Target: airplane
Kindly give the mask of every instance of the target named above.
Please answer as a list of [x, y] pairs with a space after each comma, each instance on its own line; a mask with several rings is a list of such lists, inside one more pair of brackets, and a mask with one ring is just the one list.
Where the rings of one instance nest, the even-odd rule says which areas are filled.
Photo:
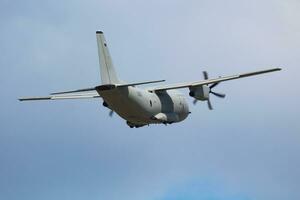
[[117, 75], [111, 58], [106, 40], [102, 31], [96, 31], [101, 80], [101, 85], [93, 87], [69, 91], [52, 93], [48, 96], [40, 97], [33, 97], [19, 98], [20, 101], [49, 100], [75, 99], [98, 98], [103, 98], [103, 106], [110, 109], [109, 116], [116, 112], [119, 116], [125, 120], [130, 128], [138, 128], [146, 125], [155, 124], [171, 124], [181, 122], [187, 118], [190, 113], [188, 104], [185, 97], [176, 89], [189, 88], [189, 95], [194, 99], [193, 103], [195, 104], [199, 101], [206, 101], [210, 110], [213, 109], [210, 99], [211, 95], [221, 98], [225, 98], [225, 94], [214, 92], [213, 89], [220, 83], [226, 81], [243, 78], [247, 77], [281, 70], [281, 68], [275, 68], [247, 73], [240, 74], [209, 79], [207, 72], [203, 71], [204, 80], [182, 83], [158, 86], [144, 89], [136, 86], [162, 82], [166, 80], [159, 80], [139, 82], [128, 83], [120, 80]]

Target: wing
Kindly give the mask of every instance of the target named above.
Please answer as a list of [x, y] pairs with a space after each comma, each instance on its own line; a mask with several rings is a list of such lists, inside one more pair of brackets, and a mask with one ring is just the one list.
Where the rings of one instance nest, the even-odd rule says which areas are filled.
[[108, 90], [116, 88], [133, 86], [146, 84], [162, 82], [166, 80], [156, 80], [154, 81], [138, 82], [126, 84], [115, 84], [117, 85], [111, 84], [101, 85], [94, 87], [87, 88], [75, 90], [59, 92], [52, 93], [48, 96], [38, 97], [31, 97], [19, 98], [20, 101], [24, 101], [43, 100], [54, 100], [73, 99], [80, 99], [93, 98], [97, 98], [101, 97], [97, 91]]
[[269, 69], [265, 70], [252, 72], [241, 74], [223, 77], [215, 78], [216, 79], [211, 79], [200, 81], [190, 82], [175, 84], [163, 86], [156, 87], [151, 89], [148, 91], [155, 92], [167, 90], [178, 89], [183, 88], [200, 86], [210, 84], [222, 82], [236, 79], [243, 78], [251, 76], [278, 71], [282, 70], [280, 69], [282, 68], [272, 68], [274, 69]]
[[26, 101], [43, 100], [56, 100], [73, 99], [81, 99], [96, 98], [100, 98], [101, 96], [95, 91], [90, 91], [88, 92], [72, 92], [74, 93], [69, 92], [58, 94], [54, 93], [49, 95], [50, 96], [36, 97], [31, 97], [19, 98], [20, 101]]

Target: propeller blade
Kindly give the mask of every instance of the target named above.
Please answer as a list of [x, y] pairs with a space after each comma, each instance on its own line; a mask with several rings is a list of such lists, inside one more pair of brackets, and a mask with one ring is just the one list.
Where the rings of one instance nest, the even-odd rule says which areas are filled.
[[213, 110], [213, 108], [210, 100], [209, 99], [207, 100], [208, 108], [211, 110]]
[[221, 98], [225, 98], [227, 96], [225, 94], [213, 92], [211, 91], [210, 93], [214, 94], [216, 96]]
[[211, 89], [217, 86], [220, 82], [216, 82], [218, 83], [215, 83], [208, 87]]
[[193, 103], [195, 106], [198, 100], [196, 99], [194, 99]]
[[205, 80], [209, 79], [208, 78], [208, 73], [205, 71], [203, 71], [203, 75]]
[[111, 118], [113, 116], [114, 112], [113, 110], [110, 110], [109, 115]]

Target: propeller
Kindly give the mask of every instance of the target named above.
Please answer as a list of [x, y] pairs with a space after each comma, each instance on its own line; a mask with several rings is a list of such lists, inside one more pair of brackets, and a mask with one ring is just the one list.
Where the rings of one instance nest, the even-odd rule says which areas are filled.
[[193, 104], [196, 105], [198, 100], [196, 99], [194, 99]]
[[214, 110], [213, 109], [210, 99], [207, 100], [208, 107], [210, 110]]
[[[209, 93], [215, 95], [217, 97], [221, 98], [225, 98], [226, 95], [225, 94], [219, 93], [212, 91], [212, 89], [218, 85], [219, 85], [219, 82], [215, 82], [217, 83], [214, 83], [211, 85], [209, 87], [210, 90]], [[210, 99], [207, 100], [208, 107], [210, 110], [214, 110], [213, 109]], [[209, 79], [208, 78], [208, 73], [205, 71], [203, 71], [203, 75], [205, 80]]]
[[[115, 112], [111, 109], [109, 113], [109, 116], [112, 117], [114, 113]], [[103, 106], [109, 108], [109, 106], [104, 100], [103, 102]]]
[[109, 115], [111, 118], [113, 116], [114, 112], [113, 110], [110, 110]]
[[[218, 93], [211, 90], [214, 88], [218, 85], [219, 85], [219, 82], [215, 83], [214, 83], [209, 86], [209, 93], [215, 95], [217, 97], [221, 98], [225, 98], [226, 96], [226, 95], [222, 93]], [[204, 80], [208, 80], [209, 78], [208, 73], [205, 71], [203, 71], [203, 74]], [[208, 107], [210, 110], [214, 110], [213, 109], [210, 99], [207, 100]], [[196, 104], [198, 100], [196, 99], [195, 98], [193, 102], [194, 106]]]

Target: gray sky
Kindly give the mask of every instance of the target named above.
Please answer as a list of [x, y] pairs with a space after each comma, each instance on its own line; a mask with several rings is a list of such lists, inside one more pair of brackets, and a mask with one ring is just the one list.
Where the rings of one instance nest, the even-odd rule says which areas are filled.
[[[145, 199], [165, 200], [198, 199], [227, 200], [298, 200], [300, 180], [300, 125], [297, 119], [300, 112], [299, 104], [300, 26], [300, 2], [295, 0], [255, 0], [251, 1], [237, 0], [220, 1], [216, 0], [194, 1], [131, 1], [127, 0], [93, 1], [15, 1], [1, 0], [0, 5], [0, 70], [0, 87], [1, 91], [0, 120], [0, 199], [14, 200], [19, 199], [126, 199], [130, 200]], [[223, 83], [215, 90], [227, 93], [226, 100], [212, 99], [215, 110], [210, 112], [204, 102], [193, 106], [189, 97], [192, 115], [182, 123], [169, 126], [152, 126], [139, 129], [131, 129], [116, 115], [112, 118], [108, 118], [108, 110], [101, 106], [102, 101], [96, 100], [21, 103], [16, 100], [18, 96], [35, 95], [46, 95], [51, 92], [88, 87], [98, 85], [100, 81], [95, 30], [104, 30], [119, 77], [126, 81], [138, 81], [166, 78], [169, 83], [202, 79], [202, 71], [207, 70], [212, 77], [281, 66], [284, 71], [258, 77]]]

